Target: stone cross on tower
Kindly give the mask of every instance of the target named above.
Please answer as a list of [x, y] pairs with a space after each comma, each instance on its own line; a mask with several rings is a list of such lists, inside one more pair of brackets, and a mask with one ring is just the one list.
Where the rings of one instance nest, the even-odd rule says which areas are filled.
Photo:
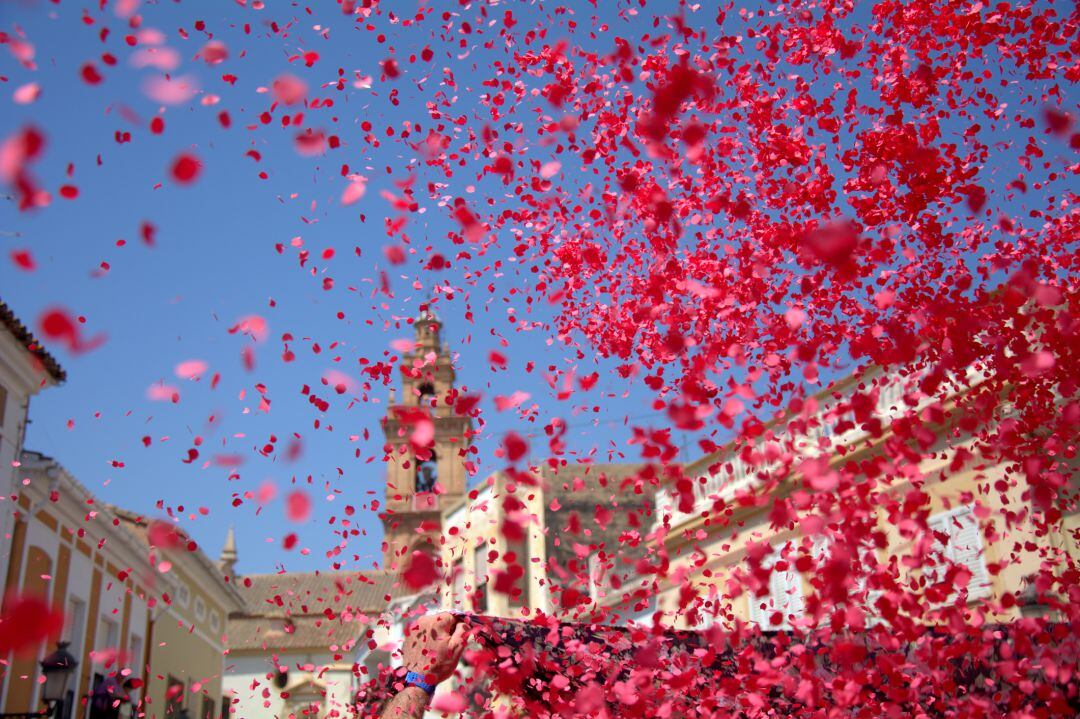
[[455, 375], [448, 349], [441, 341], [441, 321], [426, 307], [412, 323], [415, 333], [414, 348], [401, 357], [402, 388], [399, 396], [391, 393], [388, 410], [382, 421], [386, 441], [385, 448], [388, 457], [385, 511], [381, 516], [384, 525], [383, 568], [400, 572], [408, 567], [413, 551], [423, 551], [437, 558], [443, 513], [463, 502], [466, 489], [465, 459], [472, 431], [472, 418], [457, 413], [452, 405], [456, 398]]

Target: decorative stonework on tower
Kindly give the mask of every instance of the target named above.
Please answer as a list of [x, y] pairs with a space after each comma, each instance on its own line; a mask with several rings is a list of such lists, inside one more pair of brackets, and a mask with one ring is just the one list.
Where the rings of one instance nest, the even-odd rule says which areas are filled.
[[387, 466], [386, 507], [382, 517], [384, 527], [383, 568], [400, 572], [408, 567], [412, 551], [426, 551], [436, 558], [439, 554], [438, 543], [442, 527], [441, 514], [463, 502], [466, 489], [465, 457], [472, 428], [471, 418], [457, 413], [452, 405], [456, 399], [455, 374], [448, 349], [441, 339], [441, 321], [429, 310], [423, 307], [420, 316], [412, 322], [415, 334], [413, 349], [401, 358], [402, 385], [400, 396], [391, 391], [387, 413], [382, 422], [386, 440]]

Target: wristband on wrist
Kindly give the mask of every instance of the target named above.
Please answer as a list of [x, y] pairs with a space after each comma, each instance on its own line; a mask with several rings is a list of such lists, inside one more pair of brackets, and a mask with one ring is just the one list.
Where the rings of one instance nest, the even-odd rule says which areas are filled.
[[421, 689], [430, 697], [435, 693], [436, 685], [425, 682], [425, 675], [421, 673], [413, 671], [407, 671], [404, 680], [405, 686], [415, 686]]

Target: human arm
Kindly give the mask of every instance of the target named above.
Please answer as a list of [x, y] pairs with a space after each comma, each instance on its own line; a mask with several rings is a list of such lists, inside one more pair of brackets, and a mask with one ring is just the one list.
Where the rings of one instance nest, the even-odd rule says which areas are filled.
[[[467, 626], [450, 613], [422, 616], [412, 627], [406, 628], [404, 645], [402, 653], [403, 669], [423, 676], [423, 681], [433, 687], [453, 675], [466, 643]], [[405, 685], [403, 679], [395, 680], [395, 688], [401, 687], [386, 704], [381, 712], [380, 719], [420, 719], [426, 710], [430, 697], [424, 689], [414, 685]]]

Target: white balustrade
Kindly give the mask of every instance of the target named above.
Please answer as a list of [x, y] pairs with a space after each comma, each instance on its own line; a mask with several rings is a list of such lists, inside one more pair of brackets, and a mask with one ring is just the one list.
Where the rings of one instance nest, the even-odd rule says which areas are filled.
[[[724, 460], [717, 460], [719, 470], [693, 479], [694, 504], [690, 512], [681, 512], [670, 490], [661, 490], [656, 493], [654, 527], [662, 526], [667, 516], [671, 527], [675, 527], [711, 509], [716, 500], [729, 501], [756, 482], [758, 478], [777, 468], [777, 461], [750, 468], [738, 453], [732, 453]], [[793, 417], [786, 423], [773, 429], [773, 434], [782, 446], [790, 446], [801, 458], [814, 458], [842, 446], [849, 446], [868, 436], [867, 430], [858, 424], [838, 434], [834, 431], [838, 422], [837, 407], [855, 390], [851, 389], [842, 399], [828, 401], [806, 421], [806, 431], [798, 436], [789, 431], [790, 424], [801, 418]], [[885, 424], [907, 414], [917, 412], [939, 399], [935, 396], [922, 396], [915, 407], [909, 407], [904, 400], [907, 389], [912, 388], [925, 371], [899, 373], [885, 378], [881, 373], [863, 377], [863, 383], [878, 390], [874, 413]], [[973, 366], [968, 368], [953, 395], [986, 379], [985, 371]], [[760, 440], [754, 447], [753, 454], [760, 457], [763, 444]], [[950, 373], [949, 379], [955, 382], [955, 376]], [[848, 410], [846, 419], [852, 419]]]

